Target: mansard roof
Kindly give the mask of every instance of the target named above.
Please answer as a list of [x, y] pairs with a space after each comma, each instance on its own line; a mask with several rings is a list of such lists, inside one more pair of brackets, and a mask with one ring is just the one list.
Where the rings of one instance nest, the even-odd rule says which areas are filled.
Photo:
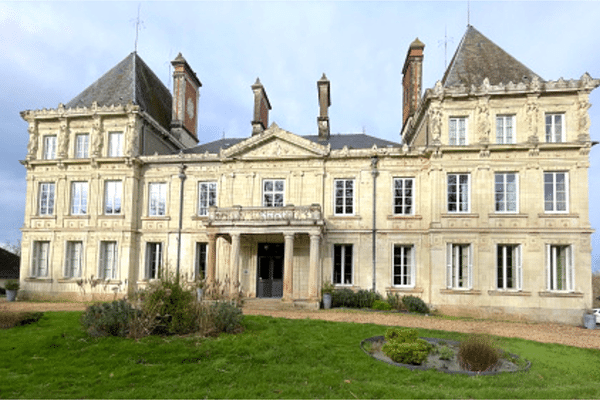
[[513, 83], [517, 84], [522, 82], [528, 84], [536, 77], [542, 82], [543, 79], [475, 29], [473, 26], [469, 25], [441, 81], [444, 87], [449, 87], [465, 85], [467, 87], [473, 85], [477, 87], [481, 85], [486, 77], [489, 81], [489, 84], [493, 85]]
[[66, 108], [90, 107], [94, 101], [100, 106], [125, 105], [131, 102], [147, 113], [163, 127], [169, 130], [172, 116], [172, 97], [169, 91], [162, 82], [139, 56], [136, 52], [133, 52], [95, 82], [66, 104]]

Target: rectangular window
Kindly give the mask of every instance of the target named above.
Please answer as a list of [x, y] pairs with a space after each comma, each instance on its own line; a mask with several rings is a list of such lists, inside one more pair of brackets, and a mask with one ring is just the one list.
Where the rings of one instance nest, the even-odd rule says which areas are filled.
[[46, 159], [55, 159], [56, 157], [57, 137], [54, 135], [50, 135], [48, 136], [44, 136], [44, 147], [43, 158]]
[[117, 215], [121, 214], [122, 185], [122, 181], [105, 181], [105, 215]]
[[354, 212], [354, 180], [350, 179], [334, 179], [335, 195], [335, 215], [352, 215]]
[[207, 251], [208, 247], [207, 243], [196, 243], [196, 254], [195, 275], [196, 279], [206, 279], [207, 257]]
[[41, 216], [49, 216], [53, 215], [54, 210], [55, 188], [55, 183], [40, 183], [39, 190], [39, 209], [38, 214]]
[[546, 172], [544, 175], [544, 208], [545, 212], [568, 212], [568, 173], [564, 172]]
[[515, 143], [515, 135], [514, 131], [515, 123], [515, 115], [497, 115], [496, 118], [496, 144], [511, 144]]
[[48, 276], [50, 241], [33, 241], [33, 253], [31, 271], [31, 277], [46, 277]]
[[467, 145], [467, 117], [451, 117], [449, 120], [449, 145]]
[[123, 156], [123, 133], [119, 132], [109, 132], [108, 149], [108, 157], [119, 157]]
[[89, 134], [77, 134], [75, 137], [75, 158], [89, 158]]
[[198, 191], [199, 193], [199, 197], [198, 216], [204, 216], [208, 215], [209, 207], [217, 205], [217, 182], [200, 182]]
[[551, 143], [565, 142], [564, 133], [564, 114], [560, 113], [556, 113], [554, 114], [550, 113], [545, 115], [546, 138], [546, 142]]
[[99, 278], [107, 280], [112, 279], [116, 279], [117, 275], [118, 249], [116, 241], [102, 241], [100, 244], [99, 274]]
[[149, 185], [148, 216], [162, 216], [166, 215], [166, 183], [150, 183]]
[[503, 212], [508, 213], [514, 213], [518, 212], [518, 174], [514, 173], [495, 173], [495, 211], [501, 213]]
[[447, 244], [447, 289], [470, 289], [472, 286], [472, 262], [471, 245], [467, 244]]
[[71, 182], [71, 215], [83, 215], [87, 214], [88, 190], [88, 182]]
[[413, 215], [413, 208], [414, 200], [413, 196], [414, 184], [414, 178], [394, 178], [394, 214], [399, 215]]
[[349, 244], [341, 245], [334, 245], [334, 259], [333, 282], [334, 284], [347, 285], [352, 285], [353, 277], [352, 278], [353, 264], [353, 245]]
[[411, 245], [395, 245], [393, 251], [393, 286], [414, 287], [414, 279], [415, 272], [414, 259], [414, 247]]
[[146, 279], [156, 279], [160, 278], [161, 274], [162, 262], [162, 243], [158, 242], [147, 242], [146, 259]]
[[83, 242], [79, 241], [67, 241], [66, 250], [65, 265], [64, 278], [76, 278], [81, 277], [83, 261]]
[[503, 245], [497, 245], [497, 289], [503, 290], [512, 289], [521, 290], [522, 281], [521, 252], [521, 245]]
[[284, 196], [285, 180], [279, 180], [267, 179], [263, 181], [263, 207], [284, 207]]
[[572, 247], [568, 245], [553, 245], [547, 244], [546, 249], [547, 289], [551, 291], [574, 291], [573, 253]]
[[459, 213], [463, 212], [466, 213], [470, 212], [470, 174], [448, 174], [447, 179], [448, 184], [447, 201], [448, 212], [453, 213]]

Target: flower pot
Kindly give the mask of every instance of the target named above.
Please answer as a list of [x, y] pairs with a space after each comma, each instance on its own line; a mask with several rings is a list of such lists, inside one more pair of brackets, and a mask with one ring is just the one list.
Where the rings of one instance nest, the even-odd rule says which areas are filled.
[[596, 327], [596, 318], [594, 315], [590, 314], [585, 314], [584, 317], [584, 327], [588, 329], [595, 329]]
[[324, 309], [330, 309], [332, 305], [332, 298], [331, 294], [327, 293], [326, 293], [324, 294], [323, 295], [323, 305]]
[[16, 301], [18, 290], [6, 290], [7, 301], [12, 302]]
[[203, 293], [203, 289], [201, 288], [197, 288], [197, 301], [200, 302], [202, 301]]

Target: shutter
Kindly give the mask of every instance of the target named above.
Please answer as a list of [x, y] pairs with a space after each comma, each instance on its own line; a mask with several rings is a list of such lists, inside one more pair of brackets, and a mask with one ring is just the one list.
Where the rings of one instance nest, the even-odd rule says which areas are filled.
[[573, 247], [568, 245], [567, 250], [567, 267], [566, 265], [567, 271], [567, 290], [570, 291], [574, 291], [575, 289], [574, 274], [574, 254]]
[[410, 283], [412, 287], [416, 287], [416, 280], [415, 282], [416, 276], [416, 254], [415, 256], [416, 250], [416, 246], [413, 245], [410, 249], [411, 253], [411, 270], [410, 274], [411, 278], [411, 282]]
[[551, 267], [552, 269], [551, 262], [551, 246], [548, 244], [546, 244], [546, 269], [547, 281], [546, 290], [550, 291], [552, 286], [552, 274]]
[[467, 271], [468, 277], [468, 288], [469, 290], [473, 288], [473, 246], [472, 244], [468, 246], [468, 273]]
[[71, 247], [72, 247], [69, 242], [67, 242], [66, 247], [66, 251], [64, 267], [64, 271], [63, 276], [65, 277], [69, 277], [69, 271], [72, 269], [70, 268], [71, 262], [71, 254], [72, 250]]
[[517, 290], [521, 291], [522, 289], [522, 248], [519, 244], [516, 248], [516, 286]]
[[104, 279], [105, 272], [106, 268], [106, 261], [107, 263], [106, 253], [107, 249], [106, 248], [106, 243], [101, 242], [100, 246], [99, 263], [98, 278], [100, 279]]
[[452, 279], [452, 263], [453, 259], [452, 255], [452, 244], [448, 243], [447, 246], [446, 262], [447, 266], [446, 277], [446, 285], [448, 289], [451, 289], [453, 284]]

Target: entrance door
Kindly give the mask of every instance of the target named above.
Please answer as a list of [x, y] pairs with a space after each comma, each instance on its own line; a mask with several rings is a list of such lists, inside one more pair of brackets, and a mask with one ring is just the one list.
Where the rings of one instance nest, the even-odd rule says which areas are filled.
[[283, 294], [283, 276], [284, 254], [284, 243], [258, 243], [258, 268], [257, 297], [264, 298], [281, 298]]

